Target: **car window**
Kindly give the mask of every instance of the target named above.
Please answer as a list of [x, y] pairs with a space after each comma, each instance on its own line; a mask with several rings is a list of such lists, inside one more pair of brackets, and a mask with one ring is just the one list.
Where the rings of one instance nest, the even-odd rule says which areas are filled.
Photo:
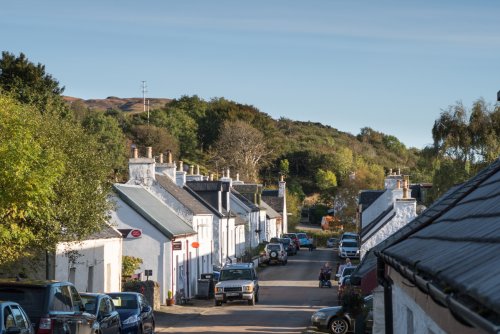
[[252, 271], [249, 269], [223, 269], [220, 274], [220, 281], [233, 280], [252, 280]]
[[69, 291], [66, 286], [55, 286], [54, 289], [54, 296], [50, 309], [52, 311], [72, 311], [72, 309], [71, 296]]
[[123, 294], [119, 295], [111, 295], [114, 304], [116, 309], [138, 309], [138, 304], [136, 295], [130, 294]]
[[301, 239], [306, 238], [307, 238], [307, 235], [304, 233], [299, 233], [298, 232], [297, 237]]
[[11, 327], [15, 327], [15, 322], [14, 317], [10, 308], [11, 307], [6, 306], [4, 309], [4, 316], [3, 314], [4, 322], [4, 327], [7, 329]]
[[346, 241], [342, 242], [342, 247], [358, 247], [358, 243], [354, 241]]
[[98, 310], [100, 314], [106, 314], [107, 312], [106, 303], [105, 299], [102, 299], [99, 301], [99, 305]]
[[83, 310], [83, 303], [80, 295], [74, 286], [67, 286], [67, 287], [70, 291], [72, 297], [73, 305], [73, 311], [78, 312]]
[[274, 244], [270, 245], [267, 245], [267, 249], [271, 251], [279, 251], [281, 249], [280, 245]]
[[26, 316], [17, 305], [12, 305], [11, 308], [13, 316], [15, 320], [16, 326], [23, 329], [29, 328], [29, 324], [27, 320]]
[[96, 312], [96, 298], [95, 296], [83, 295], [81, 296], [83, 305], [84, 305], [85, 311], [90, 313], [95, 314]]

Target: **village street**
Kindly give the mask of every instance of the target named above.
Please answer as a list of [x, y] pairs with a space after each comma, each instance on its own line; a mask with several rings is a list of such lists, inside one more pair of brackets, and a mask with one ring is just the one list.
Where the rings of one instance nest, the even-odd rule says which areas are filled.
[[279, 333], [283, 334], [302, 333], [314, 333], [307, 329], [310, 324], [310, 318], [314, 311], [322, 307], [333, 306], [337, 303], [335, 282], [332, 288], [319, 288], [317, 279], [320, 266], [328, 261], [335, 267], [338, 255], [331, 249], [319, 248], [311, 252], [303, 249], [295, 256], [290, 257], [286, 266], [276, 265], [259, 269], [260, 301], [256, 306], [248, 306], [246, 302], [236, 302], [224, 304], [220, 307], [215, 307], [213, 300], [194, 300], [192, 305], [182, 306], [178, 305], [170, 307], [164, 306], [156, 314], [156, 333]]

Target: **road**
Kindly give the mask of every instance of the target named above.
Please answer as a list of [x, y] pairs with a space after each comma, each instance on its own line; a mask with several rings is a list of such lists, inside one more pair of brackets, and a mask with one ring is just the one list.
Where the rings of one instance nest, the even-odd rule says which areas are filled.
[[[260, 302], [255, 306], [248, 306], [246, 302], [231, 302], [219, 307], [213, 306], [213, 301], [208, 302], [189, 313], [173, 314], [158, 313], [156, 327], [158, 333], [244, 333], [251, 334], [274, 333], [287, 334], [314, 333], [306, 328], [310, 325], [310, 318], [313, 312], [320, 308], [335, 305], [337, 301], [335, 283], [332, 288], [319, 288], [317, 279], [320, 266], [328, 261], [335, 269], [337, 257], [331, 249], [319, 248], [311, 252], [303, 248], [297, 255], [289, 257], [288, 264], [284, 266], [276, 265], [263, 268], [259, 273], [260, 295]], [[168, 306], [162, 309], [168, 312]]]

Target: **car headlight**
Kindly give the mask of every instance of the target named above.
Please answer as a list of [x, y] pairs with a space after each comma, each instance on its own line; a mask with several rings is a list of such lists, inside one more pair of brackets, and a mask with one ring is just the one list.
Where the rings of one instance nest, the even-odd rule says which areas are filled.
[[243, 286], [243, 291], [246, 292], [252, 292], [253, 290], [253, 286], [251, 285], [247, 285], [249, 286]]
[[139, 321], [139, 319], [138, 315], [135, 315], [135, 314], [131, 316], [123, 321], [122, 324], [131, 324], [135, 323]]
[[221, 287], [216, 287], [215, 290], [216, 293], [222, 293], [223, 292], [223, 288]]
[[327, 315], [325, 313], [321, 312], [318, 312], [314, 313], [312, 317], [313, 321], [316, 320], [322, 320], [327, 318]]

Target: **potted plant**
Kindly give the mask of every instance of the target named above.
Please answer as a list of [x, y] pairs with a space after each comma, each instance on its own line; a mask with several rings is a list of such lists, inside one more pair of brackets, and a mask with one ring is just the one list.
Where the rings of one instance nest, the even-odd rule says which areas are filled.
[[167, 295], [167, 306], [171, 306], [174, 305], [173, 292], [170, 290], [168, 290]]

